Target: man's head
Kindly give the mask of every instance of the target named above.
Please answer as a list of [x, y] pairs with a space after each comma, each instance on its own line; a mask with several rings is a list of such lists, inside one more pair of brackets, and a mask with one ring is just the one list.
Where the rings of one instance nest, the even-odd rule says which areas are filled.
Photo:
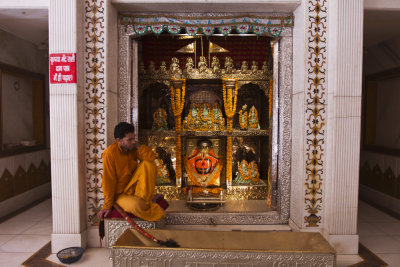
[[114, 132], [114, 136], [116, 140], [119, 144], [123, 150], [129, 151], [133, 149], [136, 145], [134, 129], [134, 127], [132, 124], [125, 122], [121, 122], [115, 126]]

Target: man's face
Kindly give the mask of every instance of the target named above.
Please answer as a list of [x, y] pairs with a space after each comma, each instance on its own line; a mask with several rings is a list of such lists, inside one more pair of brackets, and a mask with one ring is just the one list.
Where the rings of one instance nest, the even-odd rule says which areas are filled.
[[120, 145], [123, 150], [125, 150], [129, 151], [133, 149], [136, 146], [135, 135], [132, 131], [132, 133], [128, 133], [124, 135], [126, 136], [121, 139], [119, 138], [116, 139], [117, 141]]

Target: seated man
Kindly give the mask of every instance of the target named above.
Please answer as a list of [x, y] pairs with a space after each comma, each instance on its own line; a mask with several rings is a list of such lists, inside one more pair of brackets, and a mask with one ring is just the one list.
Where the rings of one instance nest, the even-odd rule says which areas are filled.
[[[98, 213], [98, 217], [102, 220], [110, 213], [114, 202], [127, 212], [148, 221], [157, 221], [165, 217], [165, 211], [157, 204], [153, 202], [157, 172], [155, 161], [155, 153], [148, 147], [144, 145], [139, 146], [135, 141], [134, 126], [125, 122], [121, 122], [114, 128], [114, 136], [116, 141], [107, 148], [103, 154], [103, 166], [102, 187], [105, 200], [102, 209]], [[138, 158], [141, 162], [138, 166]]]

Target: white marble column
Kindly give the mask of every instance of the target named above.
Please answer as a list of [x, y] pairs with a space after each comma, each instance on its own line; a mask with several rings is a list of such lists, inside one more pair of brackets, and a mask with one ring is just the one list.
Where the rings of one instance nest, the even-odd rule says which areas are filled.
[[362, 68], [363, 34], [363, 0], [339, 0], [329, 1], [328, 12], [328, 94], [327, 145], [326, 153], [327, 157], [325, 186], [326, 192], [324, 197], [326, 220], [324, 232], [338, 254], [358, 254], [357, 218], [358, 202], [359, 167], [361, 116]]
[[50, 134], [51, 156], [53, 231], [51, 238], [53, 253], [70, 246], [86, 246], [85, 201], [85, 184], [83, 168], [84, 147], [82, 145], [83, 128], [82, 77], [78, 74], [82, 73], [82, 64], [83, 60], [82, 51], [82, 14], [83, 8], [81, 0], [51, 0], [49, 7], [49, 53], [77, 53], [77, 84], [50, 84], [49, 94], [50, 110]]

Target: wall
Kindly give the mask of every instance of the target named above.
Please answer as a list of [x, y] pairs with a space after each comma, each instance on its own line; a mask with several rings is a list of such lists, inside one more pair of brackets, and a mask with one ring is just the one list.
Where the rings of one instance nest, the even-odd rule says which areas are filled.
[[[50, 162], [48, 134], [46, 140], [47, 147], [42, 150], [14, 155], [5, 157], [0, 157], [0, 218], [33, 202], [51, 194], [50, 183]], [[35, 45], [15, 36], [10, 33], [0, 30], [0, 62], [33, 72], [43, 74], [47, 77], [47, 51], [38, 50]], [[46, 117], [46, 121], [48, 121], [48, 87], [46, 78], [46, 106], [45, 111]], [[48, 122], [45, 128], [48, 129]]]
[[[397, 77], [393, 77], [377, 83], [375, 105], [375, 129], [372, 129], [374, 136], [374, 148], [364, 146], [361, 151], [360, 172], [360, 198], [381, 208], [387, 211], [400, 216], [400, 127], [398, 122], [400, 115], [400, 107], [397, 102], [400, 96], [400, 79], [398, 74]], [[366, 80], [369, 75], [379, 73], [386, 72], [400, 67], [400, 36], [396, 36], [372, 46], [366, 47], [364, 53], [364, 80], [366, 85]], [[370, 121], [366, 122], [364, 117], [363, 124], [369, 127]], [[363, 127], [363, 136], [367, 133]]]

